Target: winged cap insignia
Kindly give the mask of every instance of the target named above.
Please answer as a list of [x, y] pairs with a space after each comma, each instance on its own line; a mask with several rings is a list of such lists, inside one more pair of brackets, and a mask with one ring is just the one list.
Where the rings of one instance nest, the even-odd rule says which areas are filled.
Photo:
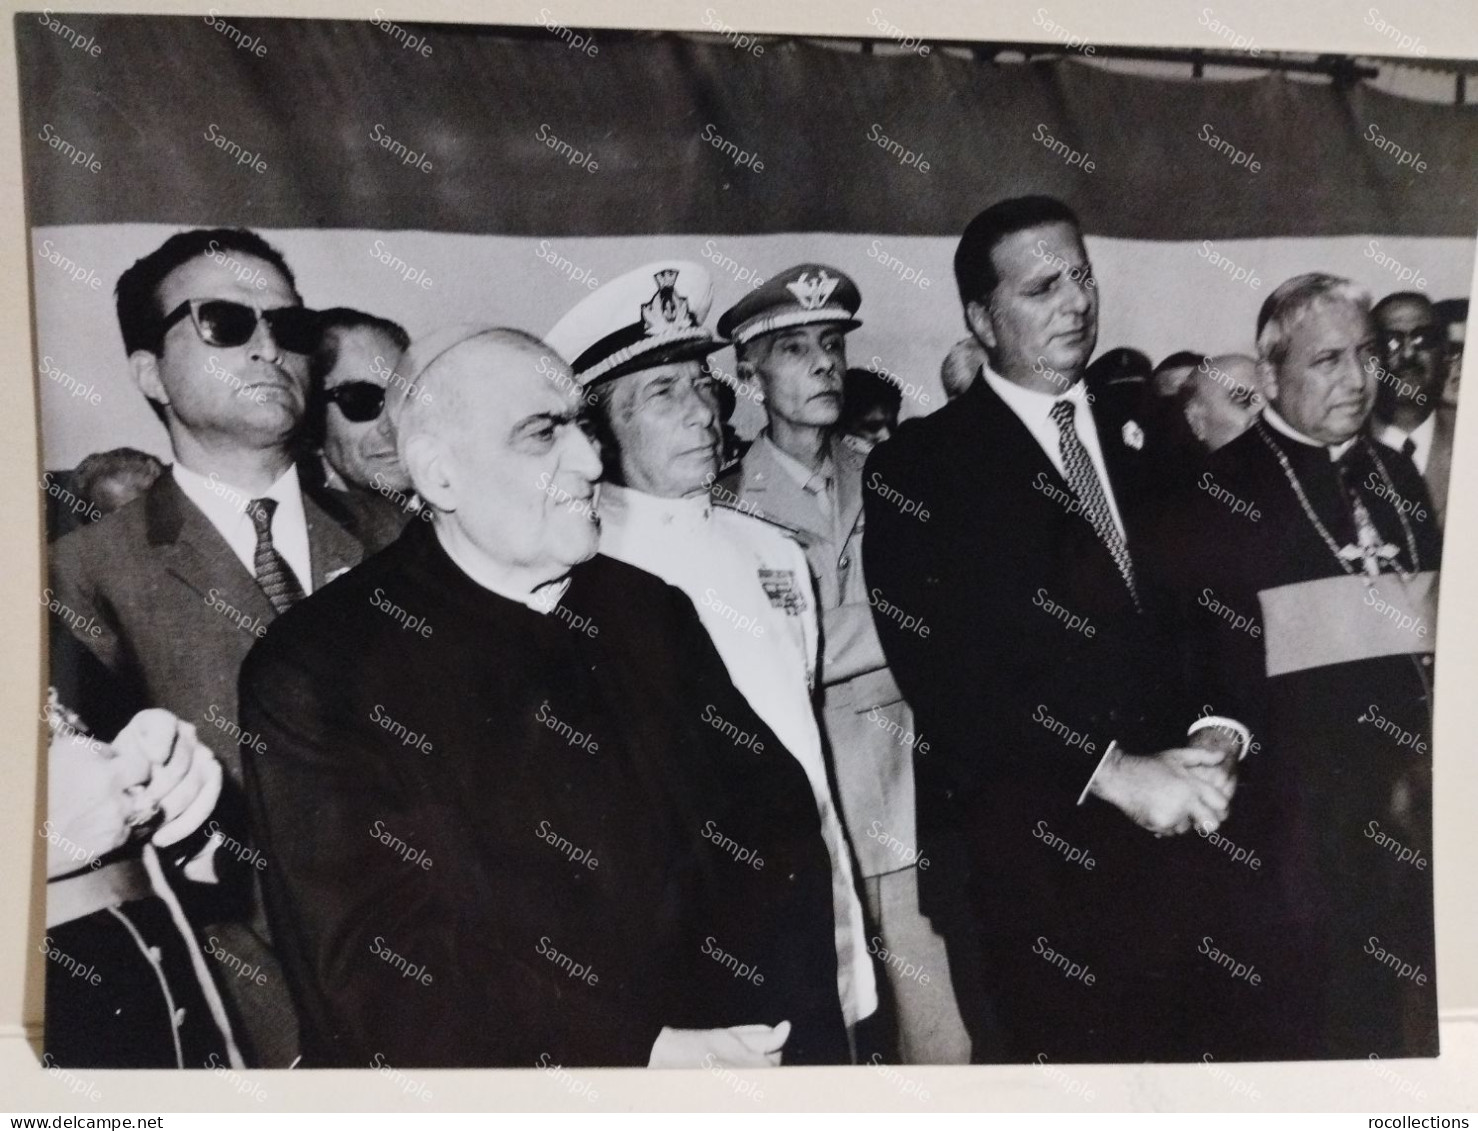
[[839, 283], [840, 279], [829, 276], [824, 269], [819, 269], [817, 276], [813, 278], [808, 272], [804, 272], [795, 280], [785, 285], [805, 310], [815, 310], [826, 303]]

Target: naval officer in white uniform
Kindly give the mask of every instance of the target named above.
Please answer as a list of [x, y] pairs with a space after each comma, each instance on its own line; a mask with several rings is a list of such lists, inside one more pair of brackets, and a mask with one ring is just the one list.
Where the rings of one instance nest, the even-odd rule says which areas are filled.
[[[839, 994], [848, 1029], [877, 1010], [876, 977], [866, 945], [861, 905], [849, 847], [828, 778], [813, 697], [818, 647], [817, 608], [803, 549], [777, 527], [738, 510], [712, 504], [708, 491], [720, 468], [722, 438], [715, 384], [702, 358], [724, 347], [703, 325], [713, 298], [711, 279], [701, 265], [664, 260], [630, 272], [587, 296], [546, 335], [547, 342], [568, 361], [581, 384], [606, 468], [600, 496], [601, 552], [654, 574], [689, 595], [739, 691], [805, 769], [813, 789], [832, 863]], [[723, 729], [723, 719], [707, 719], [708, 724]]]

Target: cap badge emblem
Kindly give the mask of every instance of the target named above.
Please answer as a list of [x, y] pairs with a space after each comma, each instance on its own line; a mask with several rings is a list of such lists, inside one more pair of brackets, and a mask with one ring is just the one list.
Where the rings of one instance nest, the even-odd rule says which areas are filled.
[[679, 274], [678, 270], [668, 269], [654, 274], [657, 290], [650, 300], [641, 307], [641, 313], [644, 333], [648, 336], [664, 333], [675, 328], [685, 328], [697, 325], [697, 321], [691, 311], [687, 299], [676, 293], [675, 286]]
[[786, 284], [787, 289], [793, 294], [803, 309], [808, 311], [818, 309], [826, 303], [839, 283], [839, 279], [830, 276], [822, 268], [814, 279], [805, 271], [794, 281]]

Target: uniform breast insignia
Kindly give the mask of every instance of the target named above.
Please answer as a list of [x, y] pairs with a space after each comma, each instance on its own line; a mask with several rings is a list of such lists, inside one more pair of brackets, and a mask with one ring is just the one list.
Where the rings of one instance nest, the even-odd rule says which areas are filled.
[[795, 571], [789, 570], [759, 569], [758, 574], [761, 585], [772, 606], [784, 610], [788, 616], [799, 616], [806, 608], [805, 596], [797, 583]]

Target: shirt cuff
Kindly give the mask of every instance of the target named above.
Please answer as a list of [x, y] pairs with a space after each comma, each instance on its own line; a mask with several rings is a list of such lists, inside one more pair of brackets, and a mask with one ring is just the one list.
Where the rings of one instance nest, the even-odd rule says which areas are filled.
[[1080, 806], [1084, 803], [1093, 783], [1105, 762], [1118, 750], [1117, 741], [1111, 741], [1100, 761], [1081, 792], [1076, 804]]
[[1186, 731], [1188, 737], [1200, 730], [1215, 727], [1232, 731], [1241, 742], [1237, 760], [1241, 761], [1246, 755], [1251, 743], [1251, 732], [1245, 725], [1235, 719], [1219, 716], [1209, 715], [1196, 720]]

